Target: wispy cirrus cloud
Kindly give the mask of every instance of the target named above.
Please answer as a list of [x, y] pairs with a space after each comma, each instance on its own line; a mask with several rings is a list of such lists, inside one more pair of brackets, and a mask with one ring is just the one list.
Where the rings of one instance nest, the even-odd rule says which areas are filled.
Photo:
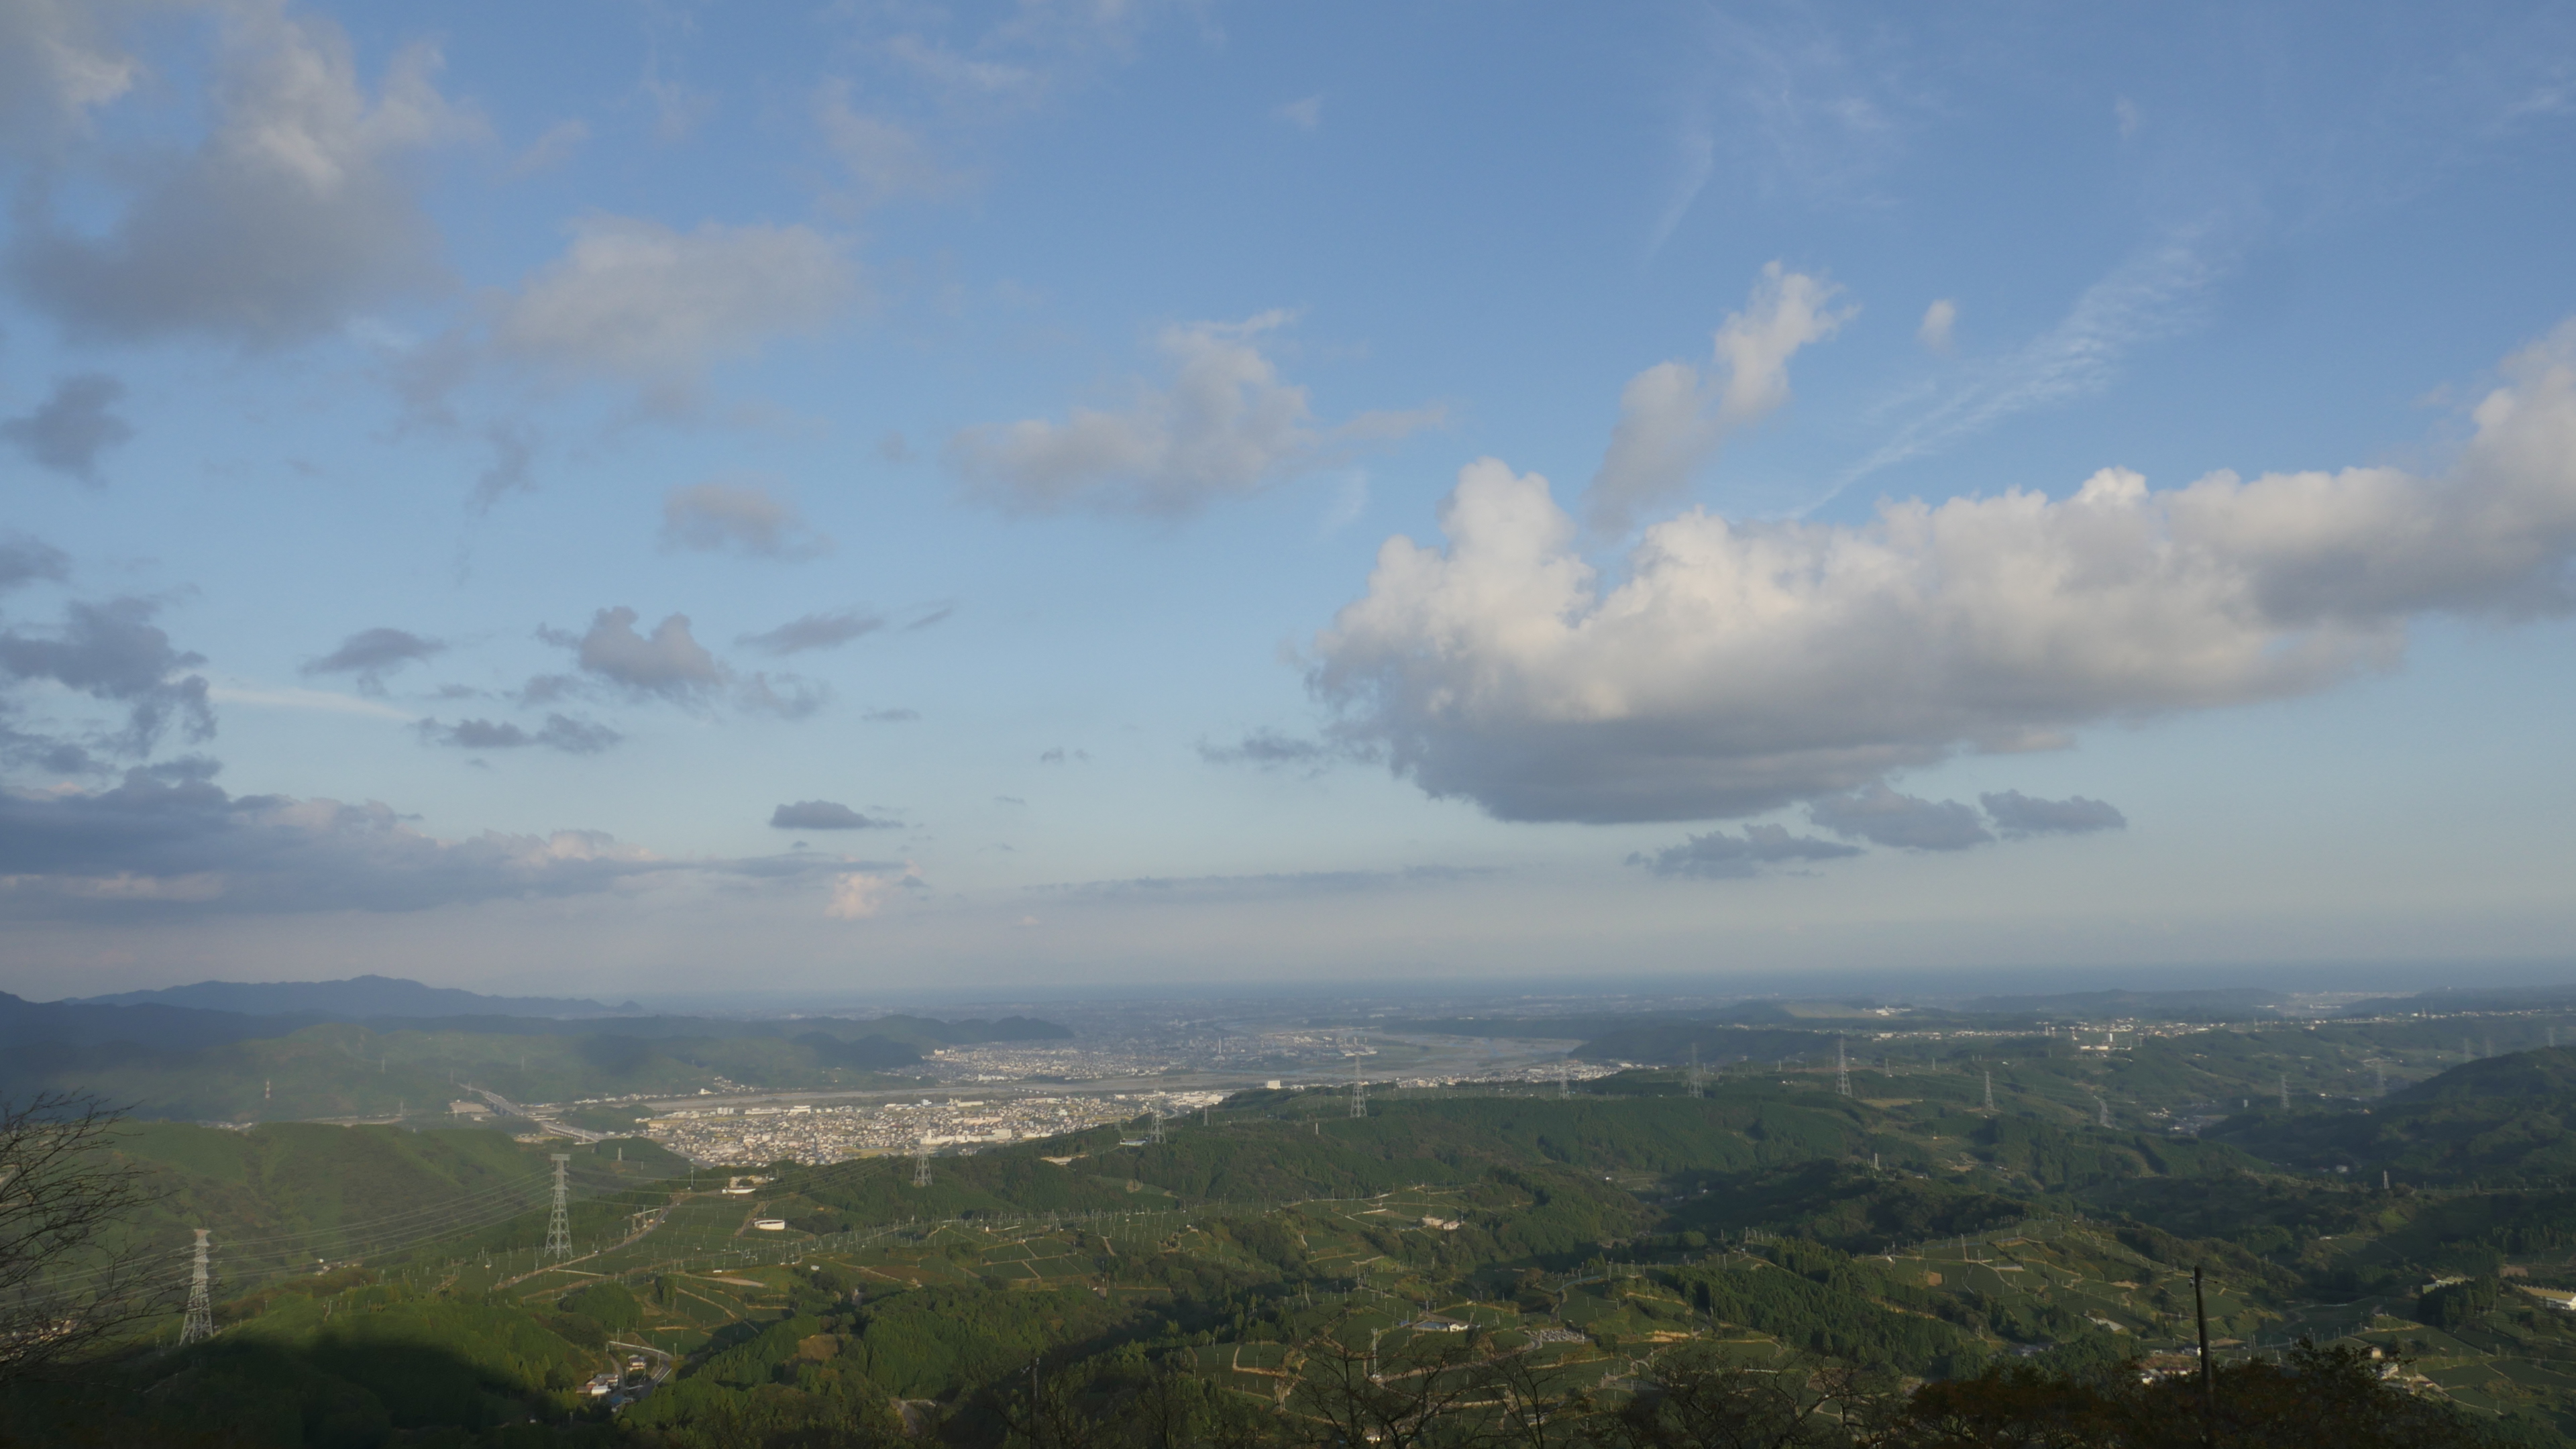
[[[1960, 381], [1945, 385], [1886, 439], [1844, 473], [1814, 507], [1873, 474], [1946, 449], [2017, 414], [2063, 404], [2102, 391], [2114, 382], [2124, 359], [2140, 346], [2188, 331], [2202, 322], [2210, 291], [2232, 265], [2231, 250], [2212, 227], [2175, 232], [2144, 247], [2083, 293], [2057, 325], [2000, 358], [1963, 367]], [[1920, 332], [1927, 346], [1947, 347], [1957, 312], [1935, 303]]]

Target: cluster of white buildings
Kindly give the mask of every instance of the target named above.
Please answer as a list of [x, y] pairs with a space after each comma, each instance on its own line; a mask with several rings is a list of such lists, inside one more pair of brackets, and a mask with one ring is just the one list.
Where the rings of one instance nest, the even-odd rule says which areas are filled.
[[1131, 1121], [1149, 1114], [1168, 1116], [1199, 1111], [1224, 1099], [1221, 1092], [1146, 1092], [885, 1103], [878, 1105], [714, 1105], [683, 1110], [647, 1123], [645, 1133], [665, 1148], [701, 1164], [755, 1164], [786, 1160], [816, 1164], [878, 1154], [964, 1150]]

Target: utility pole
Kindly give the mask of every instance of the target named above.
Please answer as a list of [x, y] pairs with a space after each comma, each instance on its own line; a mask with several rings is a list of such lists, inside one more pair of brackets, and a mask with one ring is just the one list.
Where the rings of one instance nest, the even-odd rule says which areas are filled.
[[213, 1336], [209, 1288], [209, 1229], [196, 1229], [190, 1294], [186, 1305], [180, 1339], [182, 1348]]
[[550, 1154], [555, 1165], [551, 1209], [545, 1252], [559, 1259], [571, 1256], [571, 1245], [568, 1224], [568, 1172], [569, 1154]]
[[1838, 1094], [1847, 1098], [1852, 1096], [1847, 1057], [1844, 1038], [1837, 1036], [1837, 1086]]
[[2205, 1449], [2214, 1449], [2216, 1411], [2214, 1367], [2211, 1357], [2203, 1285], [2203, 1267], [2195, 1265], [2193, 1276], [2194, 1298], [2203, 1393], [2203, 1426], [2202, 1439]]

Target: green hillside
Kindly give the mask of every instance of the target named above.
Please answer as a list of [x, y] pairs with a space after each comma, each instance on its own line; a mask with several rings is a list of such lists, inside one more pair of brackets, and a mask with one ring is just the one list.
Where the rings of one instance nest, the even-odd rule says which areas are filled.
[[[2576, 1318], [2522, 1289], [2576, 1283], [2576, 1192], [2552, 1177], [2576, 1091], [2564, 1052], [2477, 1061], [2393, 1094], [2240, 1109], [2198, 1137], [2152, 1126], [2260, 1070], [2350, 1073], [2349, 1043], [2323, 1050], [2305, 1027], [2176, 1035], [2081, 1055], [2045, 1033], [1894, 1050], [1850, 1073], [1733, 1071], [1691, 1095], [1684, 1072], [1634, 1071], [1574, 1091], [1386, 1091], [1356, 1120], [1339, 1093], [1250, 1091], [1146, 1144], [1115, 1127], [933, 1160], [926, 1186], [907, 1158], [696, 1172], [638, 1142], [573, 1149], [572, 1258], [544, 1256], [549, 1152], [493, 1132], [274, 1124], [243, 1132], [151, 1123], [122, 1149], [166, 1176], [173, 1198], [128, 1231], [177, 1246], [191, 1225], [216, 1228], [221, 1333], [182, 1353], [167, 1320], [106, 1373], [135, 1392], [78, 1411], [54, 1389], [0, 1395], [0, 1421], [38, 1444], [82, 1412], [142, 1442], [304, 1444], [856, 1445], [912, 1436], [954, 1444], [1328, 1443], [1364, 1395], [1454, 1385], [1435, 1444], [1503, 1431], [1498, 1405], [1553, 1403], [1559, 1444], [1615, 1433], [1707, 1365], [1857, 1363], [1883, 1378], [1889, 1415], [1940, 1385], [2087, 1384], [2130, 1357], [2171, 1364], [2192, 1339], [2191, 1270], [2206, 1270], [2212, 1336], [2246, 1393], [2304, 1336], [2405, 1365], [2349, 1380], [2438, 1416], [2423, 1433], [2502, 1433], [2510, 1443], [2576, 1443]], [[2365, 1132], [2402, 1162], [2467, 1132], [2471, 1154], [2421, 1182], [2322, 1172], [2304, 1158]], [[580, 1391], [584, 1380], [641, 1354], [669, 1377], [613, 1412]], [[1354, 1353], [1396, 1372], [1346, 1376]]]

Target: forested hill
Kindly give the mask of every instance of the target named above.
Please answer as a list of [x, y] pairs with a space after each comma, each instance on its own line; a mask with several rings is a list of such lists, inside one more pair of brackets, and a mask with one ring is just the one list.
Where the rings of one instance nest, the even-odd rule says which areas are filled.
[[688, 1093], [726, 1083], [779, 1088], [864, 1085], [904, 1073], [938, 1048], [982, 1043], [1063, 1041], [1073, 1034], [1058, 1024], [1021, 1017], [948, 1021], [912, 1016], [754, 1021], [665, 1016], [567, 1020], [538, 1017], [375, 1018], [360, 1023], [149, 1004], [117, 1006], [30, 1002], [0, 992], [0, 1097], [22, 1097], [39, 1090], [90, 1091], [148, 1117], [239, 1121], [371, 1117], [440, 1112], [468, 1087], [488, 1088], [515, 1101], [544, 1102], [603, 1096]]
[[2469, 1062], [2414, 1086], [2333, 1113], [2247, 1113], [2211, 1131], [2212, 1137], [2287, 1166], [2375, 1179], [2385, 1171], [2395, 1180], [2428, 1185], [2557, 1186], [2576, 1180], [2576, 1048], [2543, 1048]]
[[246, 983], [210, 980], [182, 986], [73, 999], [70, 1005], [159, 1005], [258, 1015], [294, 1015], [336, 1020], [475, 1015], [594, 1017], [641, 1010], [632, 1001], [615, 1008], [587, 999], [493, 996], [460, 989], [432, 987], [409, 979], [366, 975], [335, 981]]
[[[1557, 1428], [1522, 1444], [1681, 1445], [1702, 1439], [1622, 1436], [1634, 1415], [1737, 1370], [1746, 1386], [1828, 1382], [1839, 1361], [1881, 1376], [1884, 1415], [1918, 1382], [1937, 1406], [2038, 1389], [1998, 1365], [2036, 1366], [2053, 1383], [2137, 1382], [2107, 1371], [2138, 1353], [2170, 1366], [2191, 1335], [2192, 1268], [2202, 1267], [2229, 1386], [2303, 1334], [2399, 1354], [2416, 1392], [2362, 1370], [2383, 1408], [2431, 1415], [2397, 1442], [2467, 1444], [2459, 1425], [2509, 1426], [2515, 1444], [2564, 1444], [2554, 1417], [2575, 1405], [2576, 1326], [2499, 1283], [2568, 1281], [2576, 1238], [2548, 1236], [2576, 1194], [2424, 1192], [2291, 1171], [2225, 1143], [2069, 1117], [2034, 1078], [2007, 1078], [1987, 1111], [1984, 1066], [1966, 1053], [1898, 1075], [1858, 1066], [1847, 1097], [1829, 1076], [1738, 1073], [1691, 1096], [1681, 1073], [1631, 1072], [1575, 1091], [1389, 1092], [1354, 1119], [1341, 1092], [1247, 1092], [1146, 1136], [1137, 1123], [914, 1164], [900, 1157], [693, 1175], [637, 1143], [574, 1148], [573, 1260], [545, 1258], [544, 1154], [495, 1134], [275, 1125], [238, 1133], [155, 1126], [128, 1148], [177, 1187], [173, 1205], [140, 1228], [158, 1242], [213, 1222], [225, 1292], [213, 1343], [134, 1360], [134, 1393], [103, 1412], [119, 1428], [229, 1426], [239, 1444], [767, 1446], [1314, 1446], [1369, 1437], [1335, 1428], [1336, 1383], [1388, 1412], [1454, 1416], [1422, 1444], [1501, 1442], [1494, 1405], [1536, 1402]], [[579, 1390], [586, 1376], [630, 1362], [634, 1345], [670, 1355], [671, 1375], [614, 1415]], [[0, 1426], [49, 1427], [69, 1405], [0, 1396]], [[1457, 1390], [1405, 1410], [1402, 1396], [1446, 1384]], [[2291, 1123], [2335, 1121], [2341, 1108], [2292, 1111]], [[2138, 1081], [2190, 1081], [2151, 1061]], [[2416, 1097], [2461, 1101], [2457, 1079]]]

